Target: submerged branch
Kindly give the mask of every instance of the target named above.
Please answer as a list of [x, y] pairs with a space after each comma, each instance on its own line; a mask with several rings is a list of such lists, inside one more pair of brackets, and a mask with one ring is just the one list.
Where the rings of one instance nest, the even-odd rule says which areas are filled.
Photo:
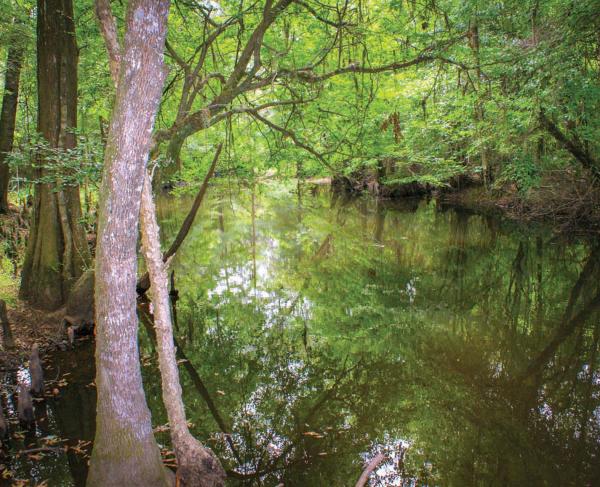
[[369, 463], [362, 473], [355, 485], [355, 487], [364, 487], [368, 480], [370, 474], [378, 467], [380, 463], [384, 461], [385, 457], [384, 453], [378, 453]]

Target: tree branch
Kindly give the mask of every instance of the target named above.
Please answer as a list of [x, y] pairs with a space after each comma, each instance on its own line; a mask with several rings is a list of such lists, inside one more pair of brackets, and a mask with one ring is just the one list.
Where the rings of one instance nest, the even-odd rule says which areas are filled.
[[410, 60], [401, 62], [396, 62], [378, 66], [364, 66], [354, 63], [323, 74], [319, 75], [314, 72], [313, 68], [309, 67], [296, 70], [282, 70], [277, 74], [277, 78], [282, 77], [286, 77], [310, 83], [315, 83], [324, 81], [333, 77], [350, 73], [360, 73], [375, 74], [390, 71], [396, 71], [428, 62], [441, 61], [445, 63], [456, 65], [464, 69], [470, 69], [465, 65], [457, 61], [437, 55], [421, 55]]
[[335, 22], [327, 19], [323, 17], [310, 5], [308, 3], [301, 0], [296, 0], [295, 3], [299, 5], [309, 12], [313, 17], [323, 23], [336, 28], [340, 28], [355, 25], [350, 23], [339, 21], [341, 22]]
[[251, 111], [250, 113], [252, 117], [266, 125], [272, 129], [281, 133], [291, 139], [294, 144], [308, 152], [316, 158], [335, 175], [338, 171], [326, 161], [322, 154], [321, 154], [298, 138], [295, 133], [288, 129], [282, 127], [263, 117], [256, 111]]
[[[207, 190], [208, 184], [214, 173], [222, 148], [223, 143], [220, 143], [217, 149], [205, 178], [189, 212], [185, 219], [169, 249], [163, 255], [163, 263], [175, 254], [187, 236]], [[138, 294], [144, 294], [150, 287], [149, 273], [146, 273], [139, 279], [136, 287]]]
[[108, 53], [110, 70], [113, 81], [116, 87], [118, 79], [121, 60], [121, 50], [117, 33], [116, 22], [111, 10], [110, 0], [96, 0], [95, 5], [96, 14], [99, 22], [101, 32], [105, 42]]
[[542, 125], [555, 139], [556, 141], [587, 169], [592, 173], [593, 179], [600, 182], [600, 165], [579, 142], [571, 139], [561, 131], [559, 127], [549, 118], [548, 118], [543, 109], [540, 111], [539, 118]]
[[253, 106], [239, 106], [225, 112], [219, 114], [211, 118], [209, 122], [209, 126], [212, 126], [229, 117], [235, 114], [251, 113], [264, 110], [270, 108], [280, 106], [296, 105], [311, 102], [309, 101], [314, 101], [314, 98], [309, 100], [287, 100], [268, 102], [261, 105]]

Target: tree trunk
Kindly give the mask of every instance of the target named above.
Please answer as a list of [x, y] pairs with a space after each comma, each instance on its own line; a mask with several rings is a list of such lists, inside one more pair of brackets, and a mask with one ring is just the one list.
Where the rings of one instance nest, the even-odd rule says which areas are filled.
[[136, 305], [137, 244], [140, 203], [145, 170], [152, 139], [152, 132], [166, 73], [163, 61], [163, 53], [169, 7], [169, 0], [131, 0], [126, 20], [125, 42], [114, 108], [107, 141], [103, 177], [100, 192], [95, 281], [97, 415], [96, 433], [87, 485], [91, 487], [124, 486], [168, 486], [170, 480], [161, 460], [159, 449], [153, 435], [150, 413], [146, 403], [142, 382], [137, 338], [138, 324]]
[[[81, 220], [81, 208], [78, 186], [57, 187], [53, 184], [36, 184], [30, 235], [23, 268], [20, 293], [21, 297], [42, 308], [55, 309], [66, 301], [71, 286], [90, 263], [90, 254]], [[38, 0], [37, 11], [38, 132], [42, 134], [51, 148], [68, 149], [75, 147], [76, 139], [73, 131], [77, 125], [77, 68], [78, 54], [75, 37], [72, 0]], [[36, 172], [37, 178], [46, 175], [45, 170], [39, 168]]]
[[[472, 21], [469, 31], [469, 43], [476, 65], [476, 82], [474, 87], [477, 91], [474, 109], [474, 118], [477, 125], [476, 132], [479, 139], [484, 137], [481, 126], [485, 121], [485, 116], [484, 95], [482, 92], [482, 73], [480, 65], [480, 42], [479, 29], [477, 21]], [[480, 154], [484, 185], [488, 185], [492, 176], [489, 160], [489, 151], [486, 143], [481, 143]]]
[[162, 382], [163, 401], [167, 411], [172, 441], [178, 463], [177, 477], [179, 485], [183, 487], [211, 487], [224, 485], [225, 473], [218, 460], [210, 450], [206, 448], [190, 434], [187, 424], [178, 372], [176, 353], [173, 338], [173, 329], [171, 320], [167, 270], [161, 253], [159, 231], [152, 194], [150, 178], [146, 175], [142, 196], [141, 211], [142, 247], [150, 278], [155, 330]]
[[11, 44], [8, 50], [5, 77], [5, 85], [0, 118], [0, 213], [4, 213], [8, 212], [8, 195], [9, 169], [8, 165], [5, 161], [6, 155], [12, 151], [13, 146], [18, 97], [19, 81], [23, 57], [23, 48], [20, 44], [20, 40], [15, 39]]

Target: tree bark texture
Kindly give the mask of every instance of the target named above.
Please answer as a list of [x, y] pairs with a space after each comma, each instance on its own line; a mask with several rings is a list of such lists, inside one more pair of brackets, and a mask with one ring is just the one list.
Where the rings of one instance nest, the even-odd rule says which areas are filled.
[[96, 0], [95, 4], [96, 14], [100, 21], [99, 23], [109, 56], [109, 64], [112, 78], [116, 87], [118, 80], [119, 68], [121, 61], [121, 56], [116, 25], [110, 6], [110, 0]]
[[169, 0], [131, 0], [128, 8], [124, 46], [115, 102], [106, 147], [103, 177], [100, 192], [95, 282], [97, 420], [95, 439], [87, 485], [91, 487], [124, 486], [169, 486], [168, 472], [163, 467], [158, 447], [153, 435], [150, 414], [143, 391], [137, 338], [138, 326], [136, 299], [137, 244], [140, 202], [145, 171], [152, 139], [152, 132], [166, 73], [163, 61], [163, 53], [169, 8]]
[[152, 196], [151, 181], [147, 174], [142, 195], [141, 212], [142, 248], [152, 286], [151, 293], [160, 369], [161, 373], [163, 401], [167, 411], [172, 441], [178, 464], [177, 475], [179, 486], [212, 487], [224, 485], [225, 473], [219, 461], [210, 450], [206, 448], [190, 434], [187, 424], [179, 378], [176, 354], [173, 338], [173, 328], [171, 319], [167, 269], [161, 252], [160, 243], [159, 228], [156, 217], [156, 211]]
[[2, 103], [2, 110], [0, 116], [0, 213], [4, 213], [8, 212], [8, 187], [10, 174], [8, 165], [5, 161], [7, 154], [12, 151], [14, 138], [16, 116], [17, 112], [18, 104], [19, 82], [24, 50], [19, 41], [15, 39], [9, 47], [7, 55], [4, 92]]
[[[90, 254], [81, 220], [81, 206], [78, 186], [57, 187], [52, 184], [36, 184], [34, 204], [29, 240], [23, 267], [20, 292], [21, 297], [42, 308], [55, 309], [66, 301], [71, 286], [90, 263]], [[76, 139], [73, 131], [77, 125], [77, 68], [78, 54], [75, 36], [72, 0], [37, 0], [37, 64], [38, 92], [38, 129], [51, 148], [68, 149], [75, 147]], [[36, 177], [45, 176], [45, 170], [37, 168]]]

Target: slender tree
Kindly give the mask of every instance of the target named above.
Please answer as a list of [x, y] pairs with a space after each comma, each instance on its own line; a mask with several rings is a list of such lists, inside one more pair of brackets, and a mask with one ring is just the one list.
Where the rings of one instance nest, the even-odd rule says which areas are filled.
[[[19, 81], [23, 59], [24, 47], [22, 43], [19, 39], [12, 39], [7, 54], [4, 91], [2, 103], [2, 110], [0, 116], [0, 213], [6, 213], [8, 210], [8, 197], [9, 169], [8, 165], [5, 161], [6, 155], [12, 151], [14, 138], [15, 125], [18, 103]], [[13, 23], [17, 28], [17, 22]]]
[[137, 243], [140, 204], [145, 170], [152, 139], [152, 132], [165, 78], [163, 54], [169, 7], [169, 0], [132, 0], [128, 7], [124, 45], [114, 107], [107, 142], [98, 213], [98, 236], [95, 279], [97, 428], [87, 486], [167, 486], [170, 480], [162, 464], [159, 450], [153, 435], [150, 414], [143, 391], [137, 339], [138, 324], [136, 305]]
[[[81, 206], [78, 186], [64, 185], [58, 183], [41, 182], [36, 185], [30, 235], [23, 268], [20, 292], [21, 297], [42, 308], [53, 309], [64, 303], [72, 285], [90, 263], [90, 255], [81, 221]], [[77, 70], [78, 52], [76, 44], [72, 0], [37, 0], [37, 68], [38, 90], [38, 130], [51, 149], [73, 149], [76, 143], [74, 131], [77, 125]], [[44, 154], [40, 154], [39, 167], [36, 171], [38, 178], [50, 175], [43, 167], [49, 160], [44, 161]]]
[[192, 436], [188, 429], [180, 385], [170, 308], [167, 268], [161, 254], [159, 231], [153, 199], [150, 178], [147, 176], [142, 195], [141, 214], [142, 236], [142, 247], [152, 285], [151, 290], [159, 360], [162, 382], [163, 400], [168, 414], [171, 436], [178, 463], [177, 478], [181, 487], [190, 486], [213, 487], [223, 485], [225, 473], [213, 453]]
[[[178, 459], [177, 479], [178, 485], [212, 487], [224, 484], [225, 473], [215, 455], [191, 435], [187, 425], [178, 371], [170, 310], [166, 261], [161, 253], [159, 231], [153, 199], [150, 178], [146, 175], [142, 194], [140, 215], [143, 253], [148, 267], [148, 285], [152, 282], [152, 300], [154, 307], [154, 320], [162, 381], [163, 399], [168, 414], [173, 445]], [[113, 82], [118, 86], [121, 57], [121, 48], [119, 44], [115, 20], [107, 0], [96, 0], [96, 10], [107, 49]], [[206, 178], [210, 179], [222, 148], [220, 144]], [[207, 188], [205, 183], [194, 206], [196, 211]], [[195, 213], [192, 209], [188, 229]]]

